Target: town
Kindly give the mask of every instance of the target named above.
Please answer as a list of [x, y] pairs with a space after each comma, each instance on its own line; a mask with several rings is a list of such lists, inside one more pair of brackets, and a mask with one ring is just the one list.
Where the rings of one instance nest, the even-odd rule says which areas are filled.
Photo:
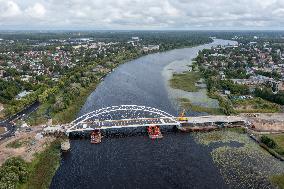
[[[211, 40], [205, 37], [198, 41], [190, 41], [182, 40], [187, 38], [185, 33], [178, 37], [181, 42], [178, 44], [173, 43], [176, 37], [175, 33], [155, 39], [155, 33], [148, 35], [142, 32], [134, 33], [116, 33], [116, 37], [112, 32], [98, 33], [83, 33], [77, 32], [69, 34], [63, 34], [51, 33], [43, 34], [38, 38], [36, 34], [16, 35], [6, 34], [2, 34], [0, 42], [1, 47], [0, 54], [0, 118], [8, 117], [22, 110], [37, 101], [42, 103], [49, 102], [49, 108], [45, 108], [44, 113], [34, 120], [30, 120], [29, 124], [46, 121], [48, 120], [42, 117], [53, 116], [45, 112], [50, 108], [54, 114], [60, 112], [68, 107], [74, 99], [74, 97], [80, 93], [80, 89], [84, 87], [86, 92], [94, 88], [95, 83], [98, 83], [106, 74], [110, 72], [117, 66], [127, 60], [147, 54], [155, 52], [168, 50], [177, 47], [190, 46], [195, 43], [210, 42]], [[59, 120], [59, 122], [67, 122], [72, 120], [75, 115], [74, 111], [72, 117], [67, 120]], [[138, 33], [141, 37], [134, 36]], [[74, 90], [69, 91], [69, 87]]]
[[231, 39], [239, 42], [234, 45], [219, 46], [214, 48], [202, 50], [199, 54], [193, 67], [196, 66], [203, 75], [206, 81], [208, 93], [211, 97], [224, 100], [226, 105], [226, 114], [235, 113], [266, 112], [270, 112], [270, 113], [283, 111], [284, 99], [284, 48], [283, 43], [279, 42], [282, 38], [271, 40], [254, 36], [249, 38], [245, 38], [242, 36], [236, 36]]

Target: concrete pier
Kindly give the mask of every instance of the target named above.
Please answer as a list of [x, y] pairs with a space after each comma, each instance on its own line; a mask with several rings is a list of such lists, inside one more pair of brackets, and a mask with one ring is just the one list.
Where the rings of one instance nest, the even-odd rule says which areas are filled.
[[71, 147], [69, 139], [67, 139], [61, 142], [61, 150], [65, 152], [69, 151]]

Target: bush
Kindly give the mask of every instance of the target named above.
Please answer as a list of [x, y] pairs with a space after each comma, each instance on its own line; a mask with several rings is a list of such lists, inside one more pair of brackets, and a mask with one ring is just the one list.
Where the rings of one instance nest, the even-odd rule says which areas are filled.
[[27, 163], [21, 158], [19, 157], [14, 157], [7, 160], [6, 161], [1, 167], [0, 170], [0, 189], [9, 188], [13, 189], [14, 188], [20, 183], [24, 183], [27, 181], [28, 175]]
[[272, 139], [264, 135], [262, 136], [261, 137], [261, 142], [268, 146], [268, 147], [273, 149], [277, 147], [277, 146], [276, 142]]

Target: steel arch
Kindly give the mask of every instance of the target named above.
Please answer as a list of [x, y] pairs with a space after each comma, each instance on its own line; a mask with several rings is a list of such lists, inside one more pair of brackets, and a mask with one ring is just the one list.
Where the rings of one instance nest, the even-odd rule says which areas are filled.
[[85, 114], [79, 117], [75, 120], [70, 123], [70, 127], [67, 129], [70, 130], [81, 124], [83, 124], [89, 120], [90, 120], [95, 117], [106, 114], [114, 114], [118, 112], [125, 111], [133, 112], [138, 111], [150, 113], [154, 114], [154, 116], [162, 118], [169, 118], [176, 122], [174, 119], [174, 116], [164, 111], [160, 110], [156, 108], [144, 106], [132, 105], [121, 105], [117, 106], [112, 106], [99, 109]]

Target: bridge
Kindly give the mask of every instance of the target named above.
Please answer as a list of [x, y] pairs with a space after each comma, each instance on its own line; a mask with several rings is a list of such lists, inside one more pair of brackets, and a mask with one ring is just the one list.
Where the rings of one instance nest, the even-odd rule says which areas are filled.
[[[235, 123], [240, 122], [245, 123], [245, 120], [240, 117], [236, 116], [210, 116], [192, 117], [188, 117], [184, 119], [180, 119], [180, 117], [176, 117], [164, 111], [154, 108], [145, 106], [131, 105], [122, 105], [118, 106], [114, 106], [103, 108], [90, 112], [79, 117], [75, 120], [68, 124], [63, 127], [65, 128], [58, 128], [61, 132], [65, 132], [67, 135], [72, 132], [76, 132], [91, 131], [95, 129], [127, 128], [132, 127], [144, 127], [156, 125], [161, 127], [164, 126], [174, 126], [181, 127], [185, 124], [192, 125], [208, 125], [230, 123]], [[47, 132], [54, 132], [56, 128], [49, 127], [44, 130]]]

